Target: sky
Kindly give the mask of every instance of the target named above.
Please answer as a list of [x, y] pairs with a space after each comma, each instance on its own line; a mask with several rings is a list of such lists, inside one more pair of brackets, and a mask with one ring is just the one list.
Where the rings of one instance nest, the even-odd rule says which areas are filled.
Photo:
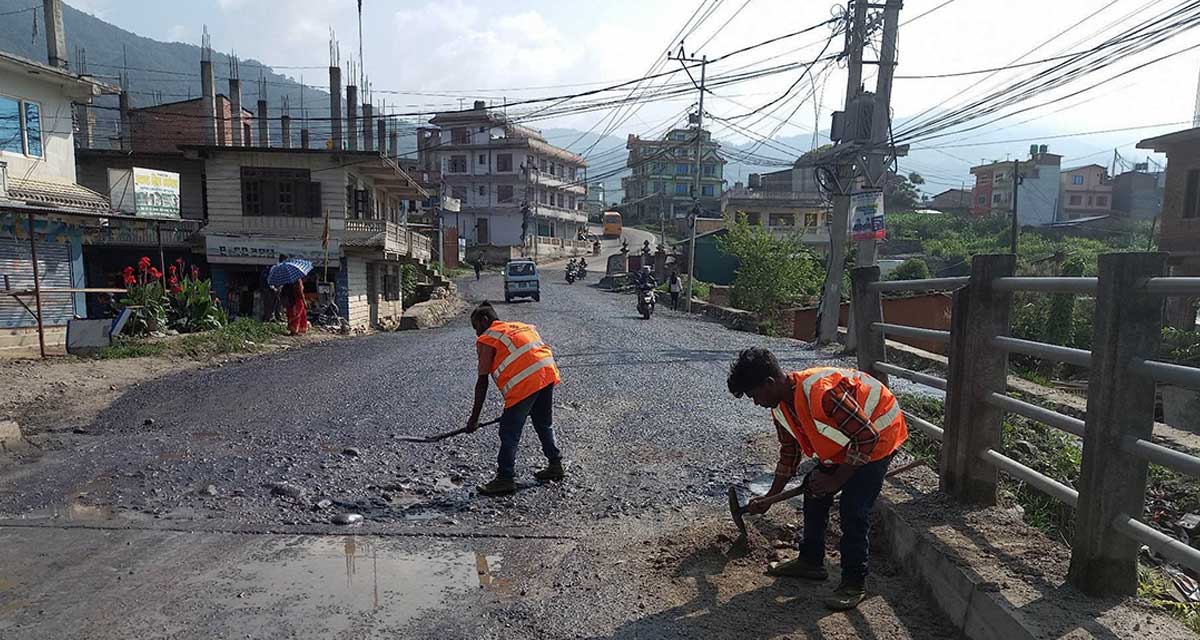
[[[479, 98], [497, 104], [584, 90], [641, 76], [651, 69], [676, 70], [681, 65], [663, 59], [675, 36], [698, 8], [716, 8], [685, 40], [686, 53], [714, 57], [828, 20], [836, 6], [829, 0], [705, 0], [407, 1], [363, 0], [364, 65], [378, 96], [403, 109], [423, 105], [452, 106]], [[938, 74], [1003, 66], [1018, 60], [1033, 60], [1089, 47], [1119, 26], [1177, 5], [1180, 0], [954, 0], [922, 17], [945, 0], [905, 0], [898, 44], [898, 76]], [[1029, 141], [974, 147], [982, 142], [1157, 125], [1161, 127], [1045, 141], [1053, 151], [1065, 146], [1072, 152], [1063, 164], [1110, 161], [1112, 148], [1120, 145], [1123, 154], [1145, 156], [1131, 147], [1138, 139], [1188, 126], [1193, 114], [1200, 64], [1200, 48], [1117, 79], [1090, 92], [971, 132], [939, 139], [938, 149], [914, 153], [913, 164], [968, 166], [984, 158], [1026, 153]], [[323, 80], [323, 71], [280, 68], [329, 65], [329, 28], [336, 32], [343, 61], [358, 56], [358, 26], [355, 0], [69, 0], [69, 4], [138, 34], [162, 40], [198, 43], [205, 24], [216, 49], [263, 61], [285, 72]], [[818, 75], [816, 99], [798, 106], [790, 102], [768, 117], [753, 116], [738, 121], [758, 135], [797, 136], [791, 146], [807, 149], [815, 123], [827, 129], [830, 110], [841, 107], [847, 72], [836, 64]], [[925, 111], [954, 105], [1029, 70], [943, 79], [897, 78], [893, 94], [893, 111], [898, 123]], [[560, 126], [611, 132], [619, 137], [661, 131], [694, 102], [694, 94], [644, 106], [614, 124], [611, 112], [588, 113], [537, 122], [539, 128]], [[831, 31], [823, 27], [710, 65], [710, 77], [754, 62], [753, 68], [817, 58]], [[780, 95], [801, 73], [793, 71], [716, 90], [706, 99], [705, 113], [726, 118], [746, 113]], [[1200, 29], [1187, 32], [1115, 70], [1200, 43]], [[724, 138], [743, 142], [745, 134], [722, 126]], [[836, 38], [826, 53], [839, 51], [843, 40]], [[1105, 76], [1092, 76], [1073, 89]], [[875, 71], [866, 70], [870, 89]], [[761, 153], [784, 156], [783, 149]], [[1070, 90], [1037, 98], [1039, 102]], [[678, 72], [671, 82], [687, 80]]]

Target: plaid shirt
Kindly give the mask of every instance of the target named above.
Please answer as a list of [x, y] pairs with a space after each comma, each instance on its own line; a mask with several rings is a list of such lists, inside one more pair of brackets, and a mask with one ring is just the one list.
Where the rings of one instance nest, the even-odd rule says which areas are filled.
[[[823, 412], [832, 419], [835, 427], [848, 436], [850, 440], [846, 447], [845, 463], [854, 466], [867, 464], [878, 440], [878, 436], [873, 429], [869, 417], [864, 415], [854, 393], [854, 389], [848, 380], [843, 379], [838, 386], [832, 389], [822, 397]], [[777, 477], [792, 478], [805, 456], [816, 450], [801, 432], [802, 441], [796, 439], [787, 428], [775, 421], [777, 436], [780, 442], [780, 454], [775, 473]], [[784, 411], [791, 411], [785, 406]]]

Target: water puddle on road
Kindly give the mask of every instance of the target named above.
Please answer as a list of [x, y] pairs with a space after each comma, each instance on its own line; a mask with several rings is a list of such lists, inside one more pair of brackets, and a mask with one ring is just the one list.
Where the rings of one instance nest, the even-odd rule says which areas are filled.
[[89, 522], [102, 522], [115, 520], [117, 516], [113, 508], [106, 505], [94, 505], [77, 502], [72, 502], [65, 505], [58, 505], [33, 511], [18, 517], [22, 519], [40, 519], [61, 520], [84, 523]]
[[28, 444], [24, 439], [17, 423], [9, 420], [0, 420], [0, 452], [12, 452], [21, 451], [28, 448]]
[[401, 551], [391, 542], [359, 536], [285, 538], [239, 562], [237, 567], [222, 572], [218, 577], [222, 590], [230, 595], [230, 605], [242, 610], [259, 607], [275, 609], [282, 607], [284, 617], [313, 617], [314, 612], [327, 623], [330, 631], [351, 628], [365, 619], [377, 624], [402, 625], [424, 613], [451, 604], [461, 593], [480, 588], [503, 592], [508, 590], [508, 580], [496, 574], [501, 565], [501, 557], [444, 545], [437, 545], [418, 551]]

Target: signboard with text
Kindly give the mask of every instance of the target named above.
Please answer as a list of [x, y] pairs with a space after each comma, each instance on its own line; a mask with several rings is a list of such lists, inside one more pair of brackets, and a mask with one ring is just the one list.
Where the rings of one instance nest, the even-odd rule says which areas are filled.
[[177, 220], [181, 218], [180, 207], [180, 177], [177, 173], [137, 167], [130, 169], [109, 169], [109, 184], [111, 201], [115, 209], [132, 214], [138, 217], [169, 219]]
[[886, 235], [884, 213], [884, 196], [882, 191], [872, 191], [851, 194], [851, 239], [855, 241], [864, 240], [879, 240], [884, 239]]
[[[209, 263], [268, 265], [277, 263], [279, 256], [285, 255], [289, 258], [300, 258], [316, 264], [324, 264], [326, 252], [319, 239], [310, 240], [301, 240], [252, 237], [213, 234], [206, 236], [206, 257]], [[338, 240], [330, 239], [328, 253], [331, 265], [339, 260], [340, 244]]]

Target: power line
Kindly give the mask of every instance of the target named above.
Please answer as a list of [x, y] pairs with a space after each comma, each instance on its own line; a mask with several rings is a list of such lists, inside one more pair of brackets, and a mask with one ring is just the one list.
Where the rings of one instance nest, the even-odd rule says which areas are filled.
[[939, 10], [955, 1], [956, 0], [946, 0], [938, 5], [899, 24], [900, 27], [907, 25], [924, 17]]

